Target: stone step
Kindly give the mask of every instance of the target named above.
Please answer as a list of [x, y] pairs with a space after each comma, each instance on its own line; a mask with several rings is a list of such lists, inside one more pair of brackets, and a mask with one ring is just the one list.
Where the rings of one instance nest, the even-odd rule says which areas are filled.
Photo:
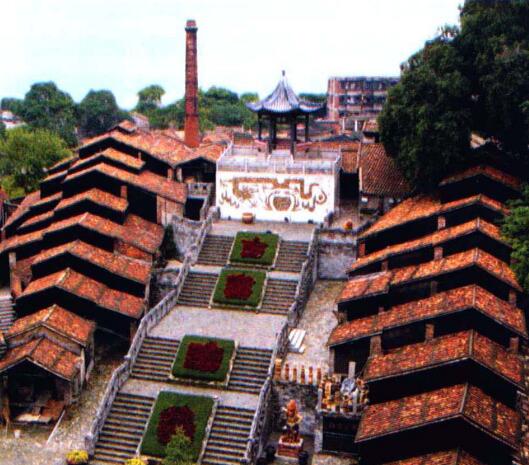
[[198, 264], [216, 266], [220, 266], [224, 265], [228, 262], [229, 256], [234, 238], [232, 237], [207, 235], [205, 239], [197, 261]]
[[248, 438], [243, 436], [239, 437], [232, 435], [225, 434], [219, 431], [215, 432], [211, 432], [210, 435], [209, 440], [214, 442], [225, 443], [229, 443], [246, 444]]

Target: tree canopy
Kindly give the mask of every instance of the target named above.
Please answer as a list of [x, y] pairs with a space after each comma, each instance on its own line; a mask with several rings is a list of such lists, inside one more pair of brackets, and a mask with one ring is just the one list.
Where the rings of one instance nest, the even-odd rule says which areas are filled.
[[519, 282], [529, 292], [529, 186], [526, 186], [521, 199], [510, 202], [510, 213], [505, 218], [502, 227], [502, 233], [513, 249], [511, 256], [512, 260], [512, 267], [517, 275]]
[[28, 124], [32, 127], [37, 128], [46, 129], [59, 135], [70, 146], [75, 146], [77, 143], [76, 130], [76, 107], [75, 103], [69, 94], [60, 90], [53, 81], [33, 84], [23, 100], [19, 115]]
[[529, 166], [529, 61], [529, 2], [517, 0], [489, 1], [467, 0], [461, 9], [461, 27], [444, 27], [438, 37], [426, 43], [424, 48], [411, 57], [403, 64], [400, 82], [389, 91], [387, 103], [379, 118], [382, 140], [389, 154], [394, 157], [407, 178], [416, 189], [424, 191], [436, 186], [438, 181], [448, 173], [471, 160], [470, 136], [474, 132], [495, 143], [507, 159]]
[[98, 91], [90, 90], [80, 103], [78, 109], [78, 120], [80, 133], [86, 136], [94, 136], [105, 132], [120, 121], [126, 115], [119, 108], [112, 92], [108, 90], [100, 90]]
[[41, 179], [44, 173], [44, 169], [54, 164], [63, 158], [70, 156], [71, 154], [64, 141], [57, 135], [45, 129], [33, 129], [25, 127], [19, 127], [7, 131], [4, 138], [0, 138], [0, 175], [2, 179], [2, 186], [9, 196], [18, 196], [32, 191], [38, 188]]
[[156, 84], [147, 86], [138, 92], [138, 103], [136, 107], [136, 111], [143, 113], [157, 109], [161, 106], [161, 100], [165, 92], [162, 86]]

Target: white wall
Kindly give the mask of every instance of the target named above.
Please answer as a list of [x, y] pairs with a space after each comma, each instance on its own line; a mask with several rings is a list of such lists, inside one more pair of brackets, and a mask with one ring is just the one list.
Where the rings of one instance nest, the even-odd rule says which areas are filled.
[[276, 221], [284, 222], [286, 217], [291, 222], [323, 222], [328, 213], [334, 211], [336, 188], [334, 173], [324, 174], [282, 174], [258, 172], [237, 172], [217, 170], [216, 189], [216, 206], [220, 208], [221, 218], [241, 219], [243, 213], [250, 212], [255, 214], [257, 220]]

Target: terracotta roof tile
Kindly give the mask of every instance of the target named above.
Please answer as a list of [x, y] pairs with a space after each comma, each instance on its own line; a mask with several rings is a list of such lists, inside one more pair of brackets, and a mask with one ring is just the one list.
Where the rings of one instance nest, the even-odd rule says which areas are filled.
[[399, 198], [403, 197], [408, 194], [411, 190], [407, 182], [393, 159], [387, 155], [383, 145], [381, 144], [363, 144], [360, 151], [359, 161], [360, 185], [360, 192], [368, 195], [389, 196]]
[[150, 264], [138, 260], [134, 260], [121, 254], [109, 252], [78, 240], [66, 244], [46, 250], [35, 257], [33, 263], [38, 264], [67, 253], [71, 254], [110, 272], [117, 275], [122, 276], [131, 280], [145, 284], [149, 281], [151, 268]]
[[504, 242], [500, 230], [497, 226], [492, 224], [481, 218], [476, 218], [474, 220], [455, 226], [438, 230], [433, 233], [414, 240], [393, 245], [359, 258], [354, 262], [349, 271], [353, 271], [371, 264], [388, 259], [389, 257], [416, 250], [426, 247], [435, 247], [453, 239], [459, 237], [479, 231], [497, 241]]
[[437, 338], [424, 342], [405, 346], [385, 355], [377, 356], [369, 359], [365, 368], [364, 379], [369, 382], [388, 377], [396, 376], [419, 370], [470, 358], [481, 364], [517, 385], [521, 385], [523, 380], [522, 375], [523, 366], [519, 357], [507, 351], [503, 347], [487, 338], [473, 331], [466, 331]]
[[29, 211], [29, 208], [40, 200], [40, 191], [36, 191], [27, 195], [22, 201], [16, 210], [9, 217], [4, 224], [4, 228], [7, 227], [20, 218]]
[[95, 329], [95, 323], [91, 322], [56, 305], [50, 307], [39, 311], [33, 314], [17, 319], [6, 334], [7, 339], [41, 326], [44, 326], [69, 338], [84, 346], [88, 344]]
[[484, 195], [478, 195], [442, 204], [438, 198], [422, 195], [407, 199], [402, 202], [386, 213], [360, 236], [364, 238], [380, 232], [394, 227], [403, 225], [409, 222], [434, 216], [473, 204], [481, 204], [486, 206], [503, 214], [509, 213], [503, 204]]
[[144, 304], [142, 299], [110, 288], [99, 282], [85, 276], [69, 268], [32, 281], [22, 293], [21, 298], [33, 294], [55, 287], [90, 301], [99, 306], [134, 318], [140, 318], [144, 308]]
[[119, 181], [131, 184], [137, 187], [179, 203], [185, 203], [187, 196], [187, 189], [185, 183], [179, 183], [157, 175], [149, 171], [144, 171], [138, 175], [129, 172], [119, 168], [102, 163], [72, 173], [67, 176], [65, 182], [70, 182], [90, 173], [100, 173], [119, 180]]
[[406, 283], [423, 279], [427, 279], [473, 266], [477, 266], [494, 276], [520, 292], [521, 288], [513, 271], [505, 262], [479, 249], [471, 249], [441, 259], [384, 272], [354, 278], [347, 282], [338, 300], [340, 302], [357, 299], [388, 291], [390, 287], [401, 285]]
[[119, 151], [113, 148], [107, 148], [107, 149], [85, 158], [80, 159], [70, 168], [70, 172], [76, 171], [93, 163], [94, 161], [107, 159], [116, 162], [124, 167], [129, 168], [138, 172], [145, 166], [145, 162], [140, 159]]
[[484, 175], [515, 190], [520, 190], [522, 182], [519, 178], [515, 177], [489, 165], [478, 165], [446, 178], [440, 183], [441, 186], [453, 183], [479, 175]]
[[500, 299], [477, 285], [471, 285], [436, 294], [431, 297], [395, 306], [384, 312], [374, 315], [347, 322], [336, 327], [329, 338], [329, 345], [337, 345], [356, 339], [379, 333], [390, 328], [409, 324], [416, 321], [434, 318], [438, 316], [458, 312], [470, 308], [475, 309], [522, 336], [527, 336], [525, 317], [521, 309]]
[[476, 424], [490, 435], [508, 444], [512, 447], [516, 447], [517, 442], [519, 418], [518, 413], [500, 402], [495, 400], [476, 387], [468, 384], [461, 384], [382, 403], [368, 406], [363, 415], [357, 432], [356, 441], [360, 442], [400, 431], [427, 425], [431, 423], [452, 418], [461, 418], [472, 424]]
[[342, 149], [342, 170], [346, 173], [357, 173], [359, 166], [359, 159], [360, 143], [355, 141], [355, 145]]
[[0, 362], [0, 373], [26, 360], [58, 376], [68, 380], [72, 380], [78, 372], [81, 359], [78, 355], [65, 349], [47, 338], [43, 338], [34, 339], [23, 344], [9, 349], [4, 357]]
[[126, 212], [128, 205], [128, 200], [115, 196], [99, 189], [94, 188], [67, 198], [62, 199], [56, 207], [54, 211], [59, 211], [82, 201], [89, 201], [116, 211], [122, 213]]
[[484, 465], [484, 463], [464, 451], [454, 450], [448, 451], [441, 451], [423, 455], [413, 457], [395, 461], [387, 462], [381, 465]]

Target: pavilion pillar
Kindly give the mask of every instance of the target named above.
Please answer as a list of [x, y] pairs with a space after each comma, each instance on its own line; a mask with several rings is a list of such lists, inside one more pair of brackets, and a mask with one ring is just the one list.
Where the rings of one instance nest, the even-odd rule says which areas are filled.
[[291, 142], [291, 153], [294, 154], [294, 151], [296, 139], [296, 122], [295, 118], [290, 121]]
[[269, 123], [269, 151], [270, 153], [273, 149], [274, 129], [274, 123], [273, 118], [274, 117], [270, 116]]
[[258, 114], [258, 122], [257, 120], [258, 126], [258, 140], [262, 140], [262, 123], [261, 114]]
[[305, 142], [308, 142], [309, 140], [309, 115], [305, 115]]

